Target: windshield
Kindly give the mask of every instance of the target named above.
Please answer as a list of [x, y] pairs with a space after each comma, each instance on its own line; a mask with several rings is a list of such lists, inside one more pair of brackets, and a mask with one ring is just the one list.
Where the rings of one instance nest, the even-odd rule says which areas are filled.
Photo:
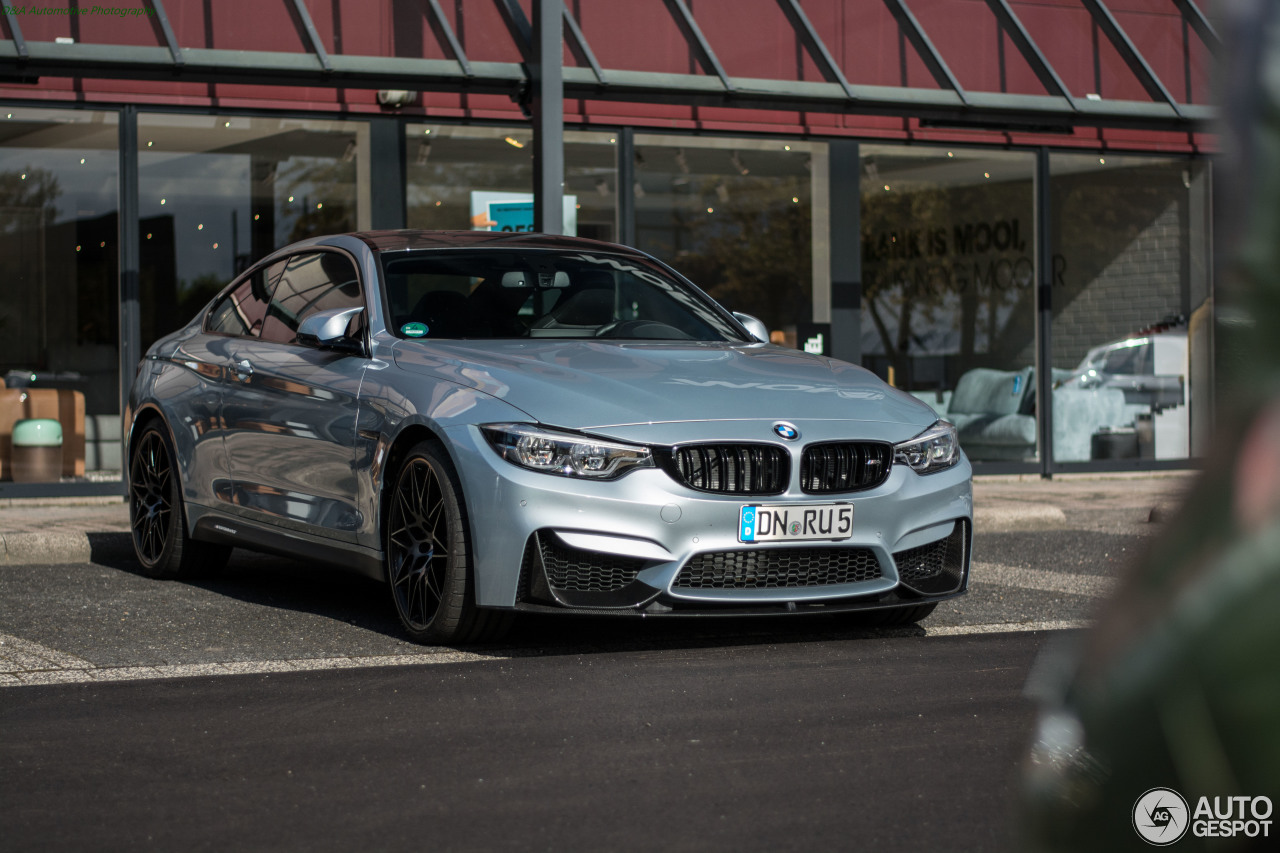
[[437, 339], [546, 338], [615, 338], [649, 340], [743, 341], [742, 332], [709, 299], [651, 261], [606, 254], [508, 250], [433, 250], [382, 254], [383, 281], [391, 331], [399, 337]]

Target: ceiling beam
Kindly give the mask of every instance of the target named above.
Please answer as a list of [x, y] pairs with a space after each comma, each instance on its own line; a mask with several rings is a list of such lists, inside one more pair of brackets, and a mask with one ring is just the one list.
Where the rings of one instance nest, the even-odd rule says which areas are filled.
[[[943, 123], [1008, 124], [1008, 130], [1049, 129], [1064, 131], [1075, 125], [1185, 131], [1208, 130], [1216, 112], [1209, 106], [1184, 105], [1176, 112], [1168, 103], [1106, 100], [1070, 102], [1059, 96], [968, 92], [964, 101], [951, 90], [849, 84], [856, 100], [837, 82], [732, 78], [733, 90], [726, 92], [721, 81], [709, 75], [606, 70], [608, 85], [602, 85], [590, 68], [564, 67], [564, 98], [890, 116], [914, 116]], [[332, 72], [323, 72], [311, 54], [183, 48], [184, 66], [176, 69], [168, 48], [40, 42], [25, 42], [25, 58], [13, 40], [0, 40], [0, 77], [94, 77], [172, 82], [263, 84], [289, 86], [450, 91], [517, 96], [528, 87], [528, 71], [521, 63], [471, 62], [469, 76], [452, 60], [376, 56], [331, 55]]]
[[324, 72], [329, 73], [333, 71], [329, 58], [303, 0], [292, 0], [293, 7], [303, 31], [304, 37], [309, 44], [313, 53], [319, 61]]
[[965, 104], [969, 101], [965, 91], [906, 4], [904, 0], [884, 0], [885, 4], [898, 22], [902, 32], [911, 43], [940, 87], [951, 89]]
[[684, 0], [664, 0], [667, 6], [690, 47], [697, 53], [700, 63], [707, 74], [714, 74], [719, 78], [725, 91], [731, 93], [734, 89], [734, 85], [722, 66], [692, 15]]
[[1181, 108], [1170, 92], [1165, 87], [1113, 16], [1102, 0], [1082, 0], [1082, 2], [1100, 28], [1153, 100], [1166, 102], [1177, 114], [1182, 115]]
[[147, 5], [154, 15], [160, 27], [166, 45], [171, 55], [175, 69], [180, 69], [184, 63], [183, 55], [161, 0], [146, 0]]
[[526, 63], [530, 61], [533, 49], [533, 29], [531, 24], [517, 0], [495, 0], [498, 9], [507, 27], [508, 31]]
[[777, 0], [792, 26], [797, 36], [827, 81], [837, 83], [845, 92], [850, 101], [857, 101], [857, 96], [848, 82], [838, 64], [829, 52], [826, 46], [800, 6], [798, 0]]
[[1223, 45], [1220, 37], [1206, 16], [1193, 0], [1173, 0], [1182, 13], [1184, 18], [1197, 33], [1211, 53], [1217, 56], [1221, 53]]
[[989, 6], [1006, 33], [1032, 69], [1046, 91], [1067, 99], [1075, 109], [1075, 100], [1067, 88], [1006, 0], [986, 0]]
[[464, 76], [469, 77], [473, 76], [470, 64], [462, 47], [453, 29], [444, 15], [437, 0], [428, 0], [428, 8], [431, 14], [431, 23], [438, 39], [443, 36], [453, 57], [460, 67]]
[[27, 46], [17, 19], [16, 13], [12, 7], [5, 5], [3, 8], [4, 15], [11, 34], [11, 40], [14, 46], [16, 53], [20, 60], [25, 60], [28, 56]]
[[572, 39], [570, 48], [579, 62], [585, 62], [591, 69], [600, 85], [608, 85], [605, 74], [567, 5], [564, 6], [564, 23], [568, 30]]

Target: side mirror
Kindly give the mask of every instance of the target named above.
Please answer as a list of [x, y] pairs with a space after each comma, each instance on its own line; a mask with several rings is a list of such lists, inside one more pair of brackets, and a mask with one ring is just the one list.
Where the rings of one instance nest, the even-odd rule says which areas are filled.
[[334, 309], [317, 312], [305, 318], [298, 328], [296, 339], [299, 344], [351, 353], [364, 354], [364, 348], [361, 342], [348, 336], [347, 331], [353, 318], [364, 310], [363, 306], [354, 308]]
[[769, 331], [763, 322], [753, 316], [737, 312], [733, 312], [734, 318], [738, 320], [749, 333], [759, 341], [765, 343], [770, 343]]

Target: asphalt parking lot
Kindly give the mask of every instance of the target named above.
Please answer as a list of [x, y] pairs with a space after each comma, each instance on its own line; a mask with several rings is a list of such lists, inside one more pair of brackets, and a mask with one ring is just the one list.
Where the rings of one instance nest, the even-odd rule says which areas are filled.
[[[121, 502], [41, 505], [21, 502], [0, 508], [0, 535], [5, 545], [0, 602], [0, 686], [183, 676], [442, 663], [577, 651], [659, 647], [672, 644], [739, 644], [782, 638], [861, 636], [867, 631], [848, 621], [819, 617], [794, 620], [665, 620], [525, 618], [499, 648], [442, 649], [417, 646], [401, 638], [384, 586], [362, 578], [286, 560], [237, 551], [226, 571], [194, 582], [155, 581], [138, 573], [129, 548], [127, 512]], [[979, 478], [975, 486], [975, 548], [970, 594], [941, 606], [922, 626], [897, 631], [926, 636], [1081, 628], [1112, 586], [1116, 575], [1175, 508], [1191, 477], [1181, 474], [1041, 479], [1016, 477]]]
[[526, 618], [498, 647], [420, 647], [404, 640], [383, 584], [286, 560], [237, 552], [225, 571], [199, 581], [155, 581], [137, 573], [122, 505], [0, 507], [7, 562], [0, 565], [0, 792], [6, 815], [0, 850], [418, 850], [793, 850], [874, 849], [878, 851], [1017, 850], [1018, 779], [1037, 711], [1026, 689], [1046, 650], [1071, 645], [1133, 557], [1167, 524], [1190, 478], [1177, 476], [1053, 480], [981, 479], [975, 485], [974, 563], [970, 591], [913, 628], [876, 629], [842, 618], [673, 620]]

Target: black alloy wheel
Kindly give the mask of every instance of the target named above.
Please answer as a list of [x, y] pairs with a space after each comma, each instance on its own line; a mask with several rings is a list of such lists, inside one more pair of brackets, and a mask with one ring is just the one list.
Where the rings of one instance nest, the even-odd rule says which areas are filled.
[[134, 445], [129, 464], [129, 504], [132, 539], [136, 555], [144, 572], [153, 577], [173, 577], [196, 574], [215, 569], [225, 563], [231, 549], [227, 546], [194, 542], [187, 537], [179, 476], [171, 443], [162, 425], [153, 421], [145, 427]]
[[413, 447], [398, 470], [391, 493], [385, 536], [387, 579], [400, 621], [412, 640], [427, 643], [466, 643], [498, 639], [512, 621], [509, 612], [478, 609], [474, 604], [470, 544], [463, 493], [451, 463], [438, 443], [427, 441]]

